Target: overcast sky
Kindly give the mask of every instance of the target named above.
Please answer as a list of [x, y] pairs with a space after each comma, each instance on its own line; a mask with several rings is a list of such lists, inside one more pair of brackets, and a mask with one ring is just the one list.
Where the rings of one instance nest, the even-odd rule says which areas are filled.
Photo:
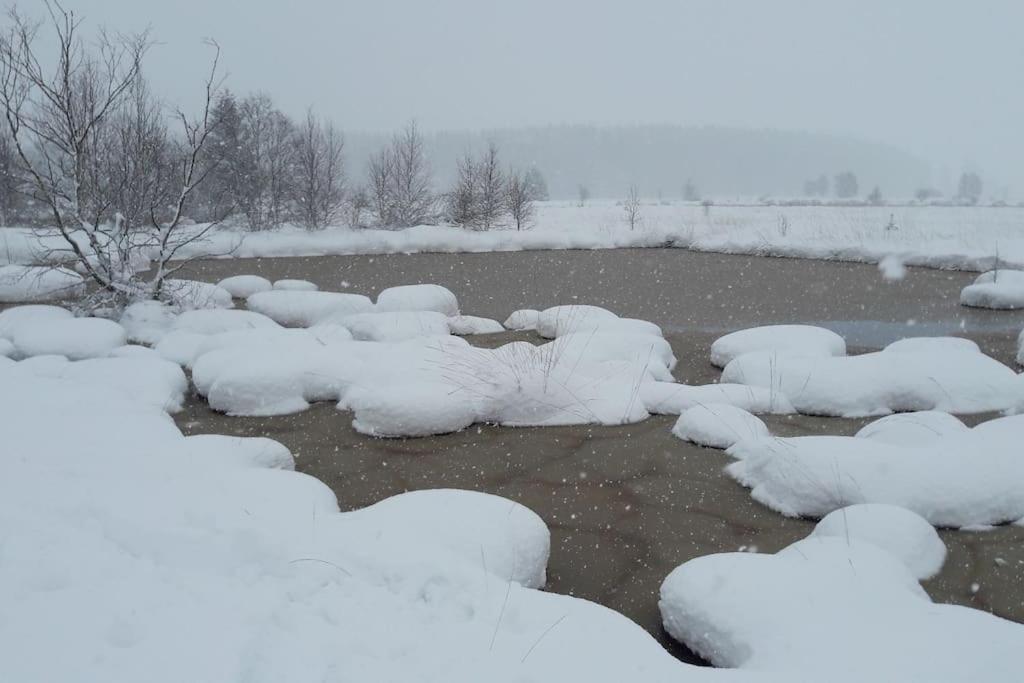
[[[162, 44], [153, 52], [148, 72], [161, 90], [186, 103], [202, 69], [200, 38], [210, 35], [221, 43], [232, 89], [268, 91], [287, 110], [298, 113], [311, 104], [349, 129], [391, 129], [414, 117], [427, 129], [478, 128], [554, 123], [645, 123], [714, 124], [827, 131], [897, 144], [957, 173], [963, 165], [979, 167], [991, 180], [1015, 185], [1015, 195], [1024, 195], [1024, 40], [1024, 3], [1020, 0], [862, 0], [852, 1], [804, 0], [638, 0], [615, 2], [596, 0], [370, 0], [65, 0], [92, 24], [133, 31], [150, 26]], [[35, 2], [27, 0], [21, 8], [31, 11]]]

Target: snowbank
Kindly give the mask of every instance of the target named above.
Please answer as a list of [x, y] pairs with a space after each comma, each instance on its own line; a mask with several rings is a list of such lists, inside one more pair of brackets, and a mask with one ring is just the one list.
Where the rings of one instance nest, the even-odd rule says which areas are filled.
[[960, 300], [961, 304], [969, 307], [1008, 310], [1024, 308], [1024, 271], [1001, 269], [997, 271], [988, 271], [978, 276], [974, 283], [962, 289]]
[[1024, 385], [1012, 370], [993, 359], [975, 351], [942, 347], [910, 353], [889, 350], [848, 357], [824, 357], [759, 351], [744, 354], [731, 361], [724, 370], [721, 378], [723, 382], [763, 387], [785, 395], [800, 413], [852, 417], [887, 414], [892, 412], [938, 410], [962, 414], [1013, 409], [1024, 403]]
[[[859, 538], [815, 534], [772, 555], [748, 553], [726, 553], [693, 559], [674, 570], [662, 583], [659, 606], [667, 632], [718, 666], [800, 681], [945, 681], [1010, 680], [1016, 676], [1018, 654], [1024, 641], [1024, 627], [980, 610], [932, 603], [901, 558]], [[906, 532], [918, 541], [918, 528], [892, 526], [893, 537]], [[870, 522], [895, 522], [892, 516], [871, 514]]]
[[886, 503], [910, 509], [937, 526], [959, 527], [997, 524], [1024, 519], [1024, 460], [1020, 456], [1020, 444], [1024, 439], [1024, 415], [991, 420], [968, 430], [951, 429], [940, 436], [931, 435], [915, 446], [874, 438], [822, 436], [745, 440], [726, 452], [739, 460], [726, 468], [727, 473], [751, 490], [755, 499], [787, 516], [821, 517], [844, 506], [861, 503]]
[[717, 367], [723, 368], [740, 355], [753, 352], [793, 353], [808, 356], [846, 356], [846, 341], [837, 334], [827, 329], [805, 325], [771, 325], [740, 330], [721, 337], [711, 345], [711, 363]]
[[71, 299], [82, 295], [85, 291], [85, 283], [81, 275], [65, 268], [55, 267], [12, 265], [2, 265], [0, 269], [0, 303], [14, 303]]
[[255, 275], [239, 275], [226, 278], [217, 283], [217, 286], [229, 292], [233, 298], [245, 299], [256, 293], [266, 291], [273, 289], [273, 285], [268, 279]]
[[769, 432], [764, 422], [747, 411], [729, 404], [718, 404], [710, 403], [692, 407], [683, 412], [672, 429], [672, 433], [680, 439], [704, 446], [721, 449], [726, 449], [745, 439], [763, 437], [767, 437]]
[[312, 291], [275, 291], [261, 292], [248, 297], [247, 302], [248, 309], [264, 314], [281, 325], [293, 327], [310, 327], [330, 316], [340, 316], [368, 312], [373, 309], [373, 304], [368, 297], [356, 294]]

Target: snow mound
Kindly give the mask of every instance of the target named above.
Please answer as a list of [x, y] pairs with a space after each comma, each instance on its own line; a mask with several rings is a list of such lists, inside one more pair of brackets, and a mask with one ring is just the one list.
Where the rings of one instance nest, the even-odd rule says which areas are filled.
[[505, 328], [496, 320], [474, 316], [459, 315], [448, 319], [449, 330], [453, 334], [463, 336], [482, 334], [494, 334], [504, 332]]
[[680, 414], [695, 406], [713, 403], [731, 405], [751, 413], [766, 414], [791, 414], [796, 412], [788, 399], [783, 395], [768, 388], [736, 384], [687, 385], [668, 382], [646, 382], [641, 385], [640, 396], [647, 410], [653, 414]]
[[187, 311], [176, 317], [171, 325], [170, 330], [177, 332], [189, 332], [205, 335], [209, 335], [237, 330], [252, 329], [281, 328], [278, 324], [268, 317], [253, 311], [239, 310], [208, 309]]
[[769, 436], [769, 431], [764, 422], [749, 412], [728, 404], [711, 404], [696, 405], [682, 413], [671, 432], [680, 439], [711, 448], [726, 449], [745, 439]]
[[960, 300], [962, 305], [970, 307], [1004, 310], [1008, 310], [1024, 308], [1024, 271], [1001, 269], [997, 271], [989, 271], [978, 276], [974, 283], [962, 289]]
[[546, 567], [550, 551], [550, 533], [541, 518], [529, 508], [494, 495], [480, 492], [445, 489], [435, 489], [410, 492], [391, 497], [369, 507], [348, 514], [348, 518], [356, 521], [367, 517], [382, 534], [426, 537], [468, 565], [482, 562], [490, 573], [528, 588], [542, 588], [545, 583]]
[[273, 289], [280, 291], [313, 292], [318, 291], [319, 287], [314, 283], [307, 280], [299, 279], [281, 279], [273, 282]]
[[888, 414], [892, 412], [938, 410], [961, 414], [1014, 409], [1024, 397], [1024, 387], [1012, 370], [990, 357], [958, 347], [954, 349], [923, 350], [916, 353], [897, 353], [886, 351], [846, 357], [794, 355], [763, 351], [743, 354], [729, 363], [722, 374], [721, 381], [764, 387], [785, 395], [800, 413], [852, 417]]
[[1018, 336], [1017, 342], [1018, 348], [1016, 359], [1017, 364], [1024, 366], [1024, 328]]
[[603, 308], [589, 305], [562, 305], [546, 309], [539, 314], [536, 328], [541, 337], [554, 338], [580, 330], [592, 329], [597, 321], [605, 321], [619, 319], [616, 314]]
[[0, 338], [12, 339], [18, 330], [24, 326], [32, 326], [57, 320], [67, 320], [73, 318], [73, 314], [68, 310], [60, 307], [48, 305], [22, 305], [0, 311]]
[[268, 291], [274, 288], [272, 284], [268, 279], [255, 275], [238, 275], [226, 278], [217, 283], [217, 286], [229, 292], [233, 298], [246, 299], [250, 296], [259, 292]]
[[127, 340], [126, 332], [118, 323], [100, 318], [61, 318], [39, 319], [18, 326], [11, 339], [16, 349], [15, 356], [26, 357], [45, 355], [60, 355], [72, 360], [78, 360], [107, 356], [112, 350], [125, 344]]
[[230, 292], [216, 285], [199, 281], [179, 279], [168, 279], [163, 282], [163, 293], [176, 305], [183, 310], [217, 308], [232, 308], [234, 304]]
[[948, 413], [937, 411], [922, 411], [895, 414], [874, 421], [863, 427], [854, 435], [858, 438], [865, 438], [888, 444], [904, 446], [924, 446], [948, 436], [967, 431], [968, 427], [961, 421]]
[[85, 283], [81, 275], [65, 268], [45, 266], [3, 265], [0, 269], [0, 303], [14, 303], [68, 299], [79, 297], [85, 292]]
[[891, 343], [882, 350], [888, 352], [910, 353], [931, 352], [954, 352], [981, 353], [980, 347], [973, 341], [968, 339], [956, 337], [916, 337], [901, 339]]
[[1023, 627], [980, 610], [932, 603], [902, 561], [875, 545], [852, 538], [813, 535], [774, 554], [726, 553], [696, 558], [678, 567], [662, 582], [659, 605], [665, 628], [671, 635], [719, 667], [732, 667], [761, 676], [804, 681], [945, 681], [1006, 680], [1013, 678], [1024, 634]]
[[909, 509], [937, 526], [958, 527], [999, 524], [1024, 519], [1024, 460], [1020, 456], [1020, 444], [1024, 438], [1024, 415], [995, 419], [968, 430], [953, 430], [940, 437], [931, 437], [921, 445], [893, 444], [870, 438], [823, 436], [757, 439], [740, 442], [727, 451], [739, 461], [727, 466], [726, 473], [751, 489], [754, 499], [788, 516], [821, 517], [839, 508], [860, 503], [887, 503]]
[[330, 316], [341, 316], [369, 312], [374, 308], [369, 298], [361, 295], [345, 293], [310, 291], [276, 291], [256, 293], [247, 299], [247, 307], [272, 319], [279, 324], [291, 327], [310, 327]]
[[559, 331], [558, 337], [569, 334], [597, 333], [606, 334], [647, 335], [647, 336], [664, 337], [661, 328], [657, 325], [648, 321], [630, 318], [604, 318], [599, 317], [586, 317], [574, 324], [569, 325]]
[[178, 312], [175, 307], [159, 301], [148, 300], [134, 303], [126, 307], [122, 312], [119, 322], [125, 330], [130, 342], [143, 344], [156, 345], [170, 330], [177, 316]]
[[186, 437], [183, 446], [183, 455], [193, 462], [196, 468], [201, 469], [217, 465], [226, 466], [264, 468], [291, 471], [295, 469], [294, 459], [290, 451], [281, 443], [265, 437], [238, 437], [214, 434], [204, 434]]
[[448, 317], [458, 316], [460, 312], [456, 296], [449, 290], [442, 286], [434, 284], [418, 284], [393, 287], [381, 291], [377, 298], [376, 309], [382, 312], [413, 311], [428, 311], [440, 313]]
[[667, 341], [659, 336], [640, 334], [615, 334], [591, 331], [589, 332], [578, 332], [562, 335], [550, 343], [551, 353], [557, 356], [564, 356], [568, 358], [585, 358], [591, 361], [630, 361], [646, 368], [652, 380], [671, 382], [673, 378], [671, 372], [677, 362], [671, 347]]
[[504, 322], [504, 327], [510, 330], [535, 330], [538, 324], [540, 312], [532, 309], [520, 309], [513, 312]]
[[721, 337], [711, 345], [711, 361], [714, 366], [724, 368], [734, 359], [744, 354], [754, 352], [794, 353], [806, 356], [846, 356], [846, 344], [842, 337], [830, 330], [808, 325], [771, 325], [740, 330]]
[[399, 312], [373, 312], [339, 316], [329, 316], [323, 320], [323, 324], [337, 324], [349, 330], [355, 340], [395, 342], [423, 337], [442, 336], [449, 335], [449, 319], [441, 313], [425, 311], [420, 312], [408, 311]]
[[14, 355], [16, 351], [16, 348], [10, 340], [0, 337], [0, 357], [8, 358]]
[[477, 411], [470, 397], [452, 391], [451, 387], [442, 383], [423, 383], [357, 389], [347, 399], [348, 407], [354, 411], [353, 428], [360, 433], [381, 437], [419, 437], [460, 431], [477, 421]]
[[945, 560], [947, 549], [938, 534], [929, 522], [913, 512], [900, 507], [884, 504], [859, 504], [839, 509], [825, 516], [816, 526], [811, 535], [818, 536], [830, 536], [848, 540], [853, 539], [870, 543], [886, 551], [903, 562], [918, 581], [930, 578], [940, 571]]

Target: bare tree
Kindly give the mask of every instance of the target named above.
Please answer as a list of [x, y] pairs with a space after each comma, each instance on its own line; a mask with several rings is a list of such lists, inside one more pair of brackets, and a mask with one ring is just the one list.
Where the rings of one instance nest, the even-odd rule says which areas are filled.
[[371, 197], [372, 207], [377, 216], [378, 224], [384, 227], [391, 227], [394, 223], [392, 212], [393, 199], [391, 192], [394, 169], [393, 159], [390, 148], [383, 148], [368, 161], [368, 181]]
[[578, 188], [578, 206], [583, 207], [590, 198], [590, 193], [589, 188], [585, 185], [581, 184]]
[[478, 223], [479, 199], [478, 194], [479, 184], [477, 164], [468, 152], [457, 163], [457, 176], [454, 187], [447, 195], [447, 208], [448, 220], [457, 225], [472, 227], [476, 227]]
[[505, 180], [500, 164], [498, 149], [495, 143], [490, 142], [477, 165], [478, 187], [478, 204], [477, 219], [478, 229], [489, 230], [498, 225], [505, 211], [507, 203]]
[[5, 128], [0, 133], [0, 226], [10, 226], [15, 219], [16, 215], [22, 204], [22, 193], [17, 156], [12, 141]]
[[365, 213], [372, 205], [370, 195], [364, 187], [360, 187], [351, 193], [347, 203], [347, 215], [346, 222], [350, 228], [359, 228], [364, 227], [364, 222], [363, 217]]
[[[151, 42], [146, 34], [115, 38], [102, 30], [90, 50], [79, 36], [80, 20], [54, 0], [44, 0], [55, 38], [56, 59], [44, 59], [39, 51], [41, 24], [30, 21], [13, 9], [8, 14], [9, 26], [0, 39], [0, 106], [19, 162], [33, 197], [45, 207], [52, 227], [65, 244], [46, 256], [73, 262], [99, 288], [96, 304], [123, 303], [133, 298], [161, 296], [164, 279], [176, 269], [167, 266], [183, 247], [203, 237], [205, 230], [180, 230], [186, 206], [196, 187], [207, 177], [202, 154], [211, 129], [210, 106], [218, 86], [218, 48], [207, 80], [204, 113], [194, 122], [178, 111], [181, 138], [169, 146], [167, 124], [154, 115], [152, 101], [141, 82], [141, 64]], [[143, 259], [157, 262], [151, 275], [144, 277], [134, 266]], [[142, 156], [160, 168], [144, 168]], [[53, 63], [52, 72], [42, 65]]]
[[638, 187], [635, 185], [631, 185], [628, 192], [626, 200], [622, 203], [626, 219], [632, 232], [635, 228], [640, 219], [640, 207], [641, 207]]
[[329, 225], [339, 217], [344, 201], [343, 139], [330, 122], [322, 123], [310, 109], [297, 134], [295, 197], [300, 222], [309, 229], [321, 229]]
[[238, 151], [235, 161], [235, 168], [231, 169], [232, 193], [235, 205], [245, 216], [251, 230], [264, 230], [277, 227], [290, 218], [290, 200], [293, 194], [295, 161], [294, 126], [287, 116], [277, 109], [268, 95], [259, 93], [245, 98], [239, 105], [240, 125]]
[[529, 173], [523, 174], [514, 170], [510, 170], [507, 175], [506, 200], [507, 209], [513, 220], [517, 231], [529, 226], [534, 214], [535, 209], [534, 203], [538, 189], [536, 184], [530, 177]]
[[434, 219], [435, 201], [431, 186], [432, 181], [430, 168], [425, 155], [423, 139], [415, 122], [411, 122], [405, 129], [394, 137], [390, 154], [391, 160], [390, 189], [389, 194], [391, 198], [391, 223], [393, 227], [409, 227], [430, 222]]

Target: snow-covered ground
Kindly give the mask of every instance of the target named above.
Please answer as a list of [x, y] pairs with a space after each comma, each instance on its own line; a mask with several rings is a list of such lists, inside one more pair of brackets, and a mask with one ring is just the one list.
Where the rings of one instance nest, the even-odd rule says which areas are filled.
[[[931, 604], [918, 583], [939, 569], [946, 554], [931, 525], [975, 526], [1024, 519], [1024, 475], [1017, 447], [1024, 436], [1024, 416], [1003, 417], [969, 429], [949, 414], [932, 412], [884, 417], [852, 437], [773, 438], [753, 412], [819, 411], [855, 389], [853, 405], [903, 409], [916, 402], [976, 408], [988, 390], [1007, 409], [1024, 391], [1020, 377], [963, 340], [905, 340], [868, 357], [875, 370], [846, 373], [843, 340], [813, 329], [761, 329], [738, 334], [716, 345], [733, 383], [689, 387], [672, 380], [676, 357], [656, 324], [581, 304], [515, 313], [508, 324], [537, 330], [537, 339], [484, 350], [455, 335], [495, 331], [498, 322], [465, 315], [451, 291], [433, 284], [358, 294], [323, 292], [238, 278], [218, 286], [181, 285], [197, 293], [183, 310], [152, 302], [132, 305], [118, 321], [75, 317], [63, 308], [34, 305], [0, 311], [0, 434], [8, 457], [0, 458], [0, 680], [154, 680], [592, 681], [999, 680], [1015, 669], [1024, 628], [979, 611]], [[550, 539], [544, 522], [524, 506], [487, 494], [445, 490], [406, 494], [345, 514], [327, 486], [298, 472], [288, 448], [267, 438], [184, 437], [167, 414], [181, 409], [189, 384], [220, 411], [252, 415], [289, 413], [326, 399], [351, 412], [355, 429], [379, 436], [424, 436], [486, 422], [508, 425], [622, 424], [660, 413], [681, 413], [674, 433], [739, 458], [728, 470], [762, 501], [783, 513], [825, 517], [811, 537], [774, 555], [724, 554], [689, 561], [665, 579], [661, 605], [667, 631], [728, 672], [678, 663], [635, 623], [592, 603], [543, 591]], [[250, 294], [247, 309], [223, 296], [229, 290]]]
[[[903, 264], [984, 271], [999, 263], [1024, 268], [1024, 239], [1019, 232], [1024, 220], [1024, 207], [957, 207], [905, 206], [893, 207], [717, 205], [706, 207], [693, 203], [644, 203], [638, 228], [630, 230], [621, 206], [613, 201], [591, 201], [581, 208], [572, 202], [539, 202], [533, 227], [522, 232], [509, 229], [475, 232], [452, 227], [422, 226], [399, 231], [335, 228], [312, 232], [292, 228], [256, 233], [217, 229], [208, 240], [182, 251], [181, 256], [257, 257], [429, 252], [475, 252], [550, 249], [589, 249], [676, 246], [708, 251], [887, 263], [887, 272], [898, 272]], [[39, 237], [21, 229], [0, 229], [0, 263], [32, 263], [41, 250]]]

